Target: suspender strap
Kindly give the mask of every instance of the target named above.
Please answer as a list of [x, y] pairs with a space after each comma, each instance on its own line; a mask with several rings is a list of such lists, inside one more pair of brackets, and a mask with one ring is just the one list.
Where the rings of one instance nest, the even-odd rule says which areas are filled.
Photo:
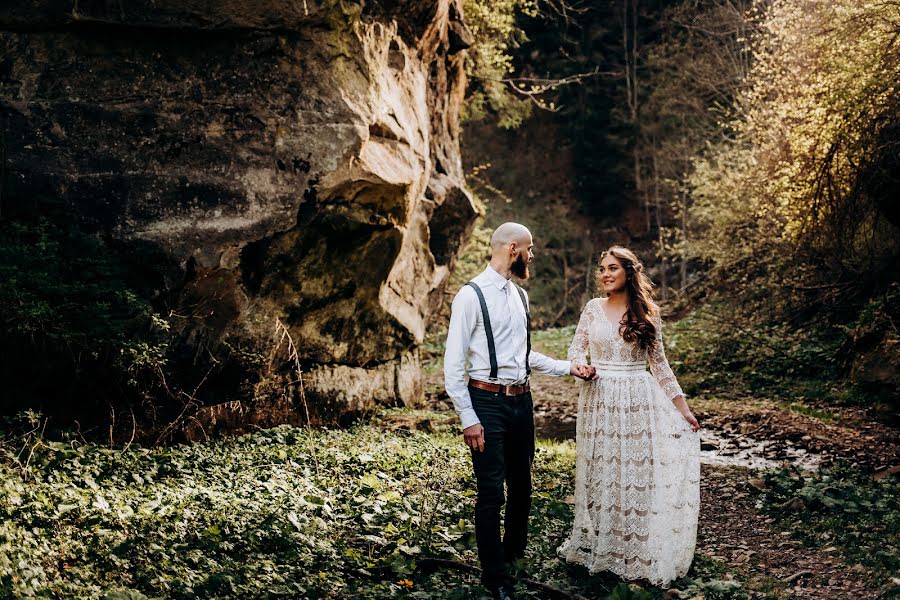
[[471, 286], [475, 291], [478, 297], [483, 317], [483, 322], [488, 344], [489, 356], [491, 370], [490, 377], [496, 380], [498, 373], [498, 367], [493, 335], [487, 305], [483, 293], [479, 286], [470, 280], [466, 285]]
[[524, 308], [526, 315], [527, 340], [526, 363], [526, 374], [530, 377], [531, 370], [529, 360], [531, 348], [531, 338], [530, 317], [530, 313], [527, 301], [523, 289], [519, 286], [514, 284], [518, 292]]

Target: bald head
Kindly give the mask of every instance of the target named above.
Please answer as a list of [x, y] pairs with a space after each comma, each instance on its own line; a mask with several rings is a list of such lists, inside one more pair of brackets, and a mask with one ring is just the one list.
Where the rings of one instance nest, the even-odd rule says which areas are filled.
[[524, 226], [517, 223], [507, 222], [498, 227], [491, 236], [492, 251], [490, 264], [495, 270], [508, 278], [514, 275], [525, 281], [529, 276], [528, 265], [533, 261], [533, 240], [530, 231]]
[[510, 244], [515, 243], [519, 246], [527, 247], [531, 243], [532, 239], [530, 231], [524, 226], [520, 224], [511, 222], [507, 222], [499, 226], [493, 233], [491, 237], [491, 246], [494, 253], [498, 251], [506, 249]]

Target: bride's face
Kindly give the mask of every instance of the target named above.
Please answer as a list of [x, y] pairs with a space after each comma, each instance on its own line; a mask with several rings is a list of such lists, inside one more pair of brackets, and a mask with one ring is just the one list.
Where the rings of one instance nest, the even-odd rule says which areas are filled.
[[625, 289], [626, 279], [626, 274], [624, 269], [618, 259], [610, 253], [602, 259], [598, 270], [603, 291], [608, 294], [621, 292]]

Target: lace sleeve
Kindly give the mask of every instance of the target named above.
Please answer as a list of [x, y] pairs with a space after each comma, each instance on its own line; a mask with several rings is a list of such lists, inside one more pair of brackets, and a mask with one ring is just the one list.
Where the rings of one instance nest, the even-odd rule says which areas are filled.
[[684, 396], [683, 392], [666, 358], [664, 349], [662, 333], [662, 324], [661, 320], [658, 316], [655, 323], [657, 329], [656, 342], [653, 349], [648, 356], [648, 360], [651, 372], [669, 400], [673, 400], [679, 396]]
[[592, 310], [594, 301], [590, 300], [582, 311], [572, 342], [569, 347], [567, 359], [574, 365], [583, 365], [587, 364], [587, 353], [589, 345], [589, 328], [593, 320]]

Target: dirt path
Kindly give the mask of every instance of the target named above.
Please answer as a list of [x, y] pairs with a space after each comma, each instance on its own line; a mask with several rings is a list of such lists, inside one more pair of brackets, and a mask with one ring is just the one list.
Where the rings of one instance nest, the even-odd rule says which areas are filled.
[[705, 458], [725, 459], [725, 465], [706, 460], [701, 481], [701, 513], [698, 540], [698, 549], [710, 557], [724, 562], [750, 579], [751, 588], [776, 591], [789, 598], [879, 598], [881, 581], [862, 565], [848, 564], [833, 545], [810, 549], [787, 533], [773, 529], [773, 520], [756, 509], [757, 470], [743, 466], [727, 466], [728, 456], [746, 460], [747, 452], [767, 463], [758, 466], [774, 466], [787, 462], [808, 468], [843, 460], [865, 472], [872, 473], [896, 463], [900, 450], [897, 430], [872, 420], [860, 409], [831, 409], [817, 412], [819, 417], [794, 412], [801, 407], [754, 399], [724, 400], [701, 399], [693, 402], [693, 409], [707, 430]]
[[760, 513], [755, 506], [755, 495], [747, 481], [753, 476], [746, 468], [703, 465], [701, 484], [701, 510], [698, 531], [698, 551], [710, 558], [728, 565], [730, 569], [749, 579], [748, 586], [756, 597], [766, 592], [792, 598], [829, 599], [876, 598], [879, 592], [866, 586], [866, 568], [848, 565], [838, 555], [807, 547], [792, 538], [788, 532], [780, 533], [772, 529], [773, 520]]
[[[861, 410], [845, 409], [814, 410], [757, 399], [692, 399], [691, 406], [703, 426], [702, 445], [701, 515], [698, 536], [698, 553], [727, 566], [727, 573], [746, 581], [752, 597], [815, 598], [879, 598], [878, 581], [861, 565], [847, 564], [835, 547], [809, 548], [786, 532], [777, 531], [772, 520], [756, 507], [758, 492], [750, 482], [758, 478], [759, 469], [790, 462], [805, 468], [814, 468], [841, 459], [869, 472], [894, 465], [900, 455], [900, 438], [897, 430], [871, 420]], [[556, 439], [574, 439], [576, 407], [579, 381], [535, 376], [533, 383], [536, 424], [539, 436]], [[437, 395], [432, 398], [440, 404], [442, 399]]]

